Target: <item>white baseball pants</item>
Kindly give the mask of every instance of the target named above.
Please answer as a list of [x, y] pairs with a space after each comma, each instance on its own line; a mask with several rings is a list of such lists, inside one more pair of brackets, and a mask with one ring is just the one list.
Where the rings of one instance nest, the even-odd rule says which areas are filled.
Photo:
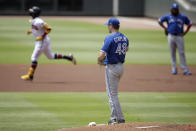
[[50, 39], [47, 35], [44, 40], [40, 41], [36, 41], [35, 43], [35, 47], [32, 55], [31, 58], [32, 61], [37, 61], [42, 53], [44, 53], [47, 58], [50, 59], [54, 59], [54, 54], [52, 52], [50, 45]]

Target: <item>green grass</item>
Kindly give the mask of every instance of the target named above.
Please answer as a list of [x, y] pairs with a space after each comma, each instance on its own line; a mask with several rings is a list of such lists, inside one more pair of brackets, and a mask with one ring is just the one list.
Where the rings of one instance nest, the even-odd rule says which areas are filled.
[[[98, 25], [84, 22], [64, 21], [60, 20], [54, 20], [50, 18], [44, 19], [54, 28], [50, 34], [52, 47], [53, 52], [63, 53], [67, 53], [71, 52], [75, 54], [79, 64], [96, 64], [96, 59], [99, 51], [102, 46], [103, 41], [108, 32], [106, 27], [102, 25]], [[23, 64], [30, 63], [30, 59], [34, 46], [34, 41], [32, 36], [28, 36], [24, 33], [30, 28], [30, 25], [27, 18], [1, 18], [0, 25], [0, 64]], [[145, 30], [120, 30], [130, 39], [130, 50], [127, 54], [126, 63], [129, 64], [163, 64], [165, 65], [170, 64], [170, 57], [166, 38], [164, 35], [163, 31]], [[196, 32], [191, 32], [185, 37], [186, 45], [186, 52], [188, 64], [192, 65], [196, 65], [196, 43], [195, 45], [196, 37]], [[43, 54], [41, 58], [38, 63], [69, 63], [64, 61], [54, 61], [48, 60]]]
[[[110, 112], [106, 93], [0, 93], [0, 130], [5, 131], [51, 131], [56, 129], [73, 127], [78, 126], [86, 126], [89, 122], [94, 121], [98, 123], [106, 123], [109, 118]], [[127, 122], [162, 122], [182, 124], [196, 124], [196, 93], [120, 93], [120, 99], [124, 114]]]

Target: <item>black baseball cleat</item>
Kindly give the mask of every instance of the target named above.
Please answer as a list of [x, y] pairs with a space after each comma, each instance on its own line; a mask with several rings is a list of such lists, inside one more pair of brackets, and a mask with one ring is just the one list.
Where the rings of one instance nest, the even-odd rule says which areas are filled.
[[117, 120], [115, 119], [110, 120], [108, 121], [108, 125], [118, 124]]
[[170, 73], [173, 75], [177, 75], [178, 71], [177, 73], [177, 70], [174, 70]]
[[189, 71], [187, 71], [182, 74], [184, 75], [191, 75], [193, 74]]
[[125, 123], [125, 120], [123, 119], [119, 120], [118, 119], [118, 124], [123, 123]]
[[113, 119], [109, 121], [108, 124], [109, 125], [118, 124], [125, 123], [125, 120], [123, 119], [119, 120]]

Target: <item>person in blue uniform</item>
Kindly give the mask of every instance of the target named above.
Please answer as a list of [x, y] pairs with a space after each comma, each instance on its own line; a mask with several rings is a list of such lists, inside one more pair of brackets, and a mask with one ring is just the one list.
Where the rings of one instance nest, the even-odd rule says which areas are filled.
[[[177, 67], [176, 56], [176, 50], [178, 49], [179, 54], [180, 58], [180, 64], [184, 75], [191, 75], [192, 73], [190, 72], [186, 63], [186, 60], [184, 46], [184, 37], [189, 31], [192, 25], [191, 21], [189, 19], [186, 15], [179, 12], [179, 6], [177, 3], [173, 3], [171, 9], [171, 13], [163, 16], [158, 21], [161, 27], [164, 29], [165, 33], [168, 37], [168, 43], [170, 48], [172, 67], [172, 74], [175, 75], [178, 73]], [[187, 25], [187, 27], [185, 31], [184, 30], [184, 25]], [[167, 24], [167, 26], [166, 26], [162, 23], [166, 22]]]
[[105, 77], [106, 83], [106, 87], [109, 99], [110, 106], [111, 112], [111, 116], [109, 121], [108, 124], [114, 124], [125, 123], [124, 117], [121, 108], [120, 103], [118, 97], [118, 87], [119, 81], [123, 74], [124, 68], [123, 69], [123, 64], [125, 61], [126, 52], [128, 51], [129, 43], [129, 41], [125, 35], [119, 32], [120, 24], [119, 20], [116, 18], [112, 18], [105, 24], [106, 26], [107, 24], [110, 35], [109, 35], [105, 38], [103, 47], [101, 49], [100, 54], [98, 57], [98, 63], [102, 63], [103, 59], [106, 66]]

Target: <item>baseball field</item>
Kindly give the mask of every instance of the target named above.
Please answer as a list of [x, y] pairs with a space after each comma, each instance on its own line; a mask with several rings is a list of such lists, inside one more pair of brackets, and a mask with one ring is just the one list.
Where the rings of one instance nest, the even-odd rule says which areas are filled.
[[[102, 45], [105, 37], [108, 33], [107, 28], [102, 24], [107, 21], [108, 17], [43, 17], [46, 22], [51, 25], [53, 29], [50, 35], [51, 41], [51, 45], [53, 52], [64, 53], [66, 54], [73, 53], [77, 60], [78, 65], [74, 66], [69, 62], [64, 60], [48, 60], [43, 54], [39, 60], [39, 64], [35, 74], [35, 79], [31, 82], [21, 80], [20, 76], [26, 73], [31, 63], [30, 59], [34, 46], [33, 36], [26, 36], [26, 30], [30, 29], [29, 17], [11, 17], [5, 16], [0, 18], [0, 131], [45, 131], [65, 130], [64, 128], [83, 127], [75, 130], [108, 130], [109, 126], [86, 128], [89, 122], [94, 121], [99, 124], [106, 124], [110, 116], [107, 94], [105, 93], [104, 68], [97, 65], [97, 56]], [[130, 49], [127, 53], [124, 76], [120, 82], [119, 93], [120, 102], [124, 113], [127, 126], [111, 126], [112, 130], [144, 130], [135, 128], [137, 126], [155, 126], [146, 130], [161, 130], [177, 131], [186, 130], [196, 130], [196, 36], [195, 30], [190, 31], [185, 38], [187, 63], [193, 75], [189, 76], [183, 76], [179, 66], [179, 74], [175, 76], [170, 75], [170, 56], [166, 37], [161, 29], [156, 25], [156, 21], [152, 20], [136, 18], [131, 19], [119, 18], [122, 22], [122, 27], [121, 32], [125, 34], [130, 40]], [[145, 26], [145, 22], [150, 24]]]

